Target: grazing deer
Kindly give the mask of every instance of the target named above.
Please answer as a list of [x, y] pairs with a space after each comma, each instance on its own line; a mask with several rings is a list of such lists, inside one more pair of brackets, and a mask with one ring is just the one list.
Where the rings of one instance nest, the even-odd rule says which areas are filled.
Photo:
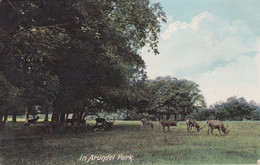
[[112, 127], [115, 120], [114, 118], [113, 121], [112, 121], [108, 119], [110, 121], [107, 121], [105, 125], [107, 129], [108, 128], [111, 128]]
[[100, 122], [105, 129], [107, 128], [111, 128], [113, 125], [115, 119], [114, 117], [113, 121], [107, 121], [106, 119], [102, 118], [96, 118], [96, 123], [95, 127], [98, 126], [98, 122], [99, 124]]
[[229, 127], [225, 128], [223, 122], [218, 120], [211, 120], [207, 121], [208, 130], [207, 133], [208, 135], [210, 130], [211, 130], [211, 134], [213, 135], [213, 131], [214, 129], [218, 129], [219, 133], [220, 134], [221, 134], [221, 130], [224, 134], [228, 134], [229, 133], [231, 129], [229, 130], [226, 129]]
[[31, 119], [27, 121], [29, 122], [27, 124], [26, 122], [22, 125], [27, 126], [28, 126], [33, 123], [34, 125], [36, 123], [39, 118], [39, 117], [38, 115], [35, 119]]
[[103, 118], [98, 118], [94, 119], [96, 120], [96, 126], [99, 124], [97, 123], [101, 123], [103, 125], [107, 123], [107, 121]]
[[140, 131], [143, 126], [148, 126], [152, 128], [153, 130], [153, 125], [152, 120], [146, 118], [142, 118], [144, 119], [141, 119], [141, 122]]
[[191, 130], [193, 126], [195, 128], [195, 132], [197, 129], [198, 132], [203, 128], [198, 125], [200, 124], [198, 124], [196, 119], [194, 119], [190, 118], [186, 120], [187, 130], [189, 131], [190, 128]]
[[168, 131], [169, 133], [169, 128], [170, 126], [174, 126], [177, 127], [177, 121], [165, 120], [160, 120], [160, 123], [163, 127], [164, 132], [165, 130], [166, 125], [168, 127]]
[[28, 122], [29, 124], [34, 123], [36, 123], [39, 118], [39, 116], [38, 116], [34, 119], [32, 119], [28, 120]]

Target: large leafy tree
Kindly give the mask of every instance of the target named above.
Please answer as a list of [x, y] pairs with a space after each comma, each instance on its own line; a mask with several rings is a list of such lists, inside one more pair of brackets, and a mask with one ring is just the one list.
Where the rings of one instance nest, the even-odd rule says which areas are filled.
[[[127, 98], [129, 92], [122, 92], [128, 90], [132, 84], [144, 78], [144, 62], [140, 56], [139, 51], [145, 44], [149, 44], [154, 53], [158, 54], [157, 44], [161, 21], [165, 21], [165, 15], [159, 4], [151, 4], [149, 0], [140, 0], [126, 1], [110, 0], [98, 1], [94, 0], [58, 1], [45, 1], [18, 1], [9, 7], [15, 14], [16, 24], [12, 31], [7, 31], [5, 26], [0, 27], [2, 36], [0, 39], [0, 62], [1, 64], [0, 69], [6, 77], [14, 86], [25, 89], [24, 96], [25, 106], [30, 110], [36, 104], [40, 104], [52, 103], [54, 108], [53, 111], [53, 120], [58, 120], [60, 115], [73, 112], [82, 114], [91, 102], [95, 102], [109, 104], [113, 106], [120, 105], [125, 106], [125, 104], [118, 104], [118, 100], [119, 96]], [[1, 5], [9, 5], [5, 1]]]
[[177, 78], [165, 77], [158, 77], [157, 79], [147, 82], [146, 88], [142, 88], [146, 91], [144, 96], [145, 100], [146, 106], [142, 111], [151, 114], [156, 115], [159, 119], [164, 118], [169, 119], [172, 115], [176, 119], [179, 115], [183, 117], [190, 113], [195, 109], [205, 109], [205, 103], [204, 98], [199, 89], [199, 86], [195, 83], [191, 81], [185, 80], [178, 80]]

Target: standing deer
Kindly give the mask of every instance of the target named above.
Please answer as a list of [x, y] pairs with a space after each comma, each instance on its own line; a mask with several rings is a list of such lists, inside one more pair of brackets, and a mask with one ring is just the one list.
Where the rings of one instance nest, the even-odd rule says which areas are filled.
[[153, 125], [152, 120], [146, 118], [142, 118], [144, 119], [141, 119], [141, 123], [140, 130], [141, 130], [143, 126], [148, 126], [152, 128], [153, 130]]
[[218, 120], [210, 120], [208, 121], [207, 122], [208, 129], [207, 133], [209, 134], [210, 129], [211, 130], [211, 134], [213, 135], [213, 131], [214, 129], [218, 129], [219, 133], [220, 134], [221, 134], [221, 130], [224, 134], [227, 134], [231, 131], [226, 129], [228, 128], [225, 128], [223, 122]]
[[167, 120], [160, 120], [161, 125], [163, 126], [163, 130], [165, 131], [165, 127], [167, 126], [168, 127], [168, 131], [169, 133], [169, 128], [170, 126], [174, 126], [177, 127], [177, 121]]
[[197, 129], [198, 132], [203, 128], [198, 125], [200, 124], [198, 124], [196, 119], [188, 118], [186, 121], [187, 128], [188, 132], [190, 128], [191, 130], [193, 126], [195, 128], [195, 132]]

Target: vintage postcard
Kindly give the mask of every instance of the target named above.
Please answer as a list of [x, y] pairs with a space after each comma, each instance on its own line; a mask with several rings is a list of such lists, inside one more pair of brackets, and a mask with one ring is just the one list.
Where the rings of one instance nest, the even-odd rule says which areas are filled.
[[260, 164], [260, 21], [259, 0], [100, 0], [0, 0], [0, 165], [45, 165], [132, 164], [136, 165], [195, 164]]

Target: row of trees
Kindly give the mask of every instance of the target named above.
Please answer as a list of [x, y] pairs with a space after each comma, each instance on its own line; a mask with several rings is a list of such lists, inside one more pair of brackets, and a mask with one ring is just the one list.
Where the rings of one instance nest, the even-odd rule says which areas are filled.
[[235, 96], [229, 98], [225, 101], [222, 101], [210, 106], [207, 110], [204, 110], [194, 111], [190, 116], [198, 119], [199, 120], [215, 119], [224, 120], [260, 120], [260, 105], [256, 105], [258, 104], [253, 100], [248, 102], [242, 97], [239, 98]]

